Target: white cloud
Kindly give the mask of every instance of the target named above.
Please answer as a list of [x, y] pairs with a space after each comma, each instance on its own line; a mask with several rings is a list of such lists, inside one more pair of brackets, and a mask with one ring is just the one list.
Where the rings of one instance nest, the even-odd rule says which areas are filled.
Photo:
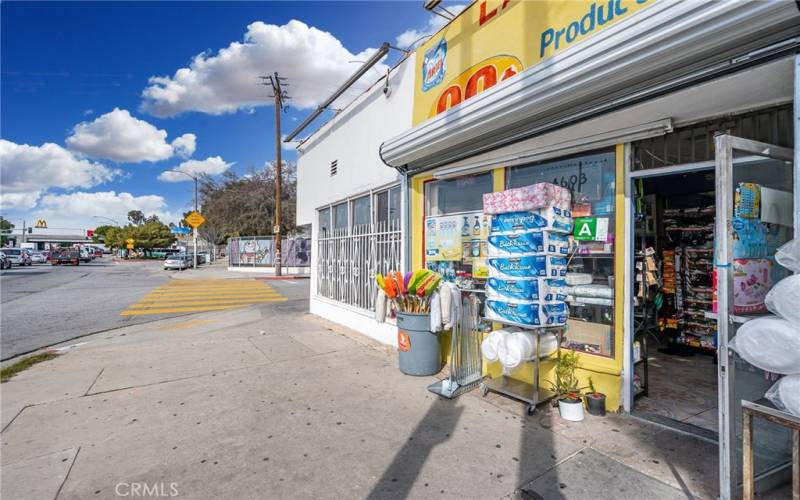
[[108, 223], [93, 217], [98, 215], [112, 219], [123, 225], [127, 223], [127, 213], [132, 210], [140, 210], [147, 216], [154, 214], [159, 216], [160, 220], [165, 223], [179, 221], [181, 215], [169, 212], [165, 198], [158, 195], [146, 195], [136, 196], [126, 192], [106, 191], [102, 192], [77, 192], [65, 194], [49, 194], [42, 197], [38, 209], [32, 212], [35, 218], [42, 218], [48, 221], [48, 225], [54, 227], [62, 226], [91, 228]]
[[146, 121], [135, 118], [127, 110], [116, 108], [110, 112], [102, 115], [90, 122], [82, 122], [74, 126], [72, 135], [65, 140], [69, 148], [90, 157], [108, 159], [119, 162], [136, 163], [147, 161], [152, 162], [168, 159], [174, 155], [188, 156], [194, 152], [196, 139], [195, 134], [185, 134], [174, 140], [172, 144], [167, 142], [167, 131], [158, 129]]
[[186, 158], [192, 155], [196, 148], [196, 135], [189, 133], [187, 133], [175, 139], [172, 143], [173, 148], [176, 155]]
[[[406, 49], [412, 49], [426, 41], [423, 37], [435, 34], [450, 21], [439, 15], [431, 14], [425, 26], [418, 29], [409, 29], [396, 37], [396, 45], [401, 48]], [[444, 7], [454, 15], [457, 15], [468, 6], [464, 4], [448, 5]]]
[[[225, 162], [219, 155], [202, 160], [189, 160], [182, 163], [174, 169], [183, 172], [196, 176], [203, 174], [210, 175], [218, 175], [229, 169], [234, 163]], [[189, 177], [176, 172], [166, 171], [157, 176], [160, 181], [171, 182], [192, 181]]]
[[88, 188], [110, 180], [120, 172], [101, 164], [77, 157], [71, 152], [56, 144], [46, 143], [41, 146], [32, 146], [25, 144], [17, 144], [0, 138], [0, 205], [4, 208], [32, 208], [43, 193], [51, 188], [73, 189], [78, 188]]
[[[268, 96], [271, 90], [261, 85], [259, 76], [276, 72], [289, 79], [292, 107], [309, 108], [318, 104], [359, 67], [351, 62], [368, 58], [375, 49], [368, 49], [353, 55], [339, 40], [329, 33], [309, 26], [300, 21], [293, 20], [282, 26], [256, 22], [249, 25], [242, 42], [235, 42], [213, 54], [202, 53], [194, 57], [188, 67], [178, 69], [173, 76], [155, 76], [150, 78], [148, 87], [143, 90], [142, 110], [156, 116], [167, 117], [190, 111], [198, 111], [211, 114], [221, 114], [272, 104]], [[375, 73], [368, 73], [356, 89], [347, 93], [352, 97], [376, 79]], [[379, 63], [376, 67], [379, 74], [385, 74], [387, 67]]]

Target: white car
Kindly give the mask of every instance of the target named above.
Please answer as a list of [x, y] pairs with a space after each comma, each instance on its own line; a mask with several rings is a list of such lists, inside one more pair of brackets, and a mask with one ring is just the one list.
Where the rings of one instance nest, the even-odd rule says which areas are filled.
[[29, 254], [27, 249], [15, 248], [4, 248], [3, 251], [7, 258], [8, 257], [13, 265], [22, 266], [30, 266], [32, 263], [31, 258]]
[[167, 257], [164, 262], [164, 270], [175, 269], [182, 270], [191, 267], [192, 263], [192, 257], [185, 254], [174, 254]]
[[30, 254], [32, 263], [46, 263], [47, 261], [46, 257], [40, 252], [35, 251]]

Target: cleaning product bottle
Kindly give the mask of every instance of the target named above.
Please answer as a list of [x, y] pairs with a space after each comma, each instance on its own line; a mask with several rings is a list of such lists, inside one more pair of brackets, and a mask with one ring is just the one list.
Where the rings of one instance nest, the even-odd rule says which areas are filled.
[[463, 236], [469, 236], [470, 234], [470, 226], [467, 215], [463, 217], [463, 222], [461, 234]]
[[474, 223], [472, 231], [474, 236], [480, 236], [481, 232], [481, 227], [479, 219], [479, 216], [475, 215], [477, 216], [474, 216]]

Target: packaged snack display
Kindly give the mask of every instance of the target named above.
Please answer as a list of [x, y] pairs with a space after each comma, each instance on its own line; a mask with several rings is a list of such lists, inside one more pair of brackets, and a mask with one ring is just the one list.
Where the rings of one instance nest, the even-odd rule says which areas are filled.
[[543, 278], [517, 279], [511, 279], [489, 278], [486, 285], [487, 297], [491, 298], [531, 300], [544, 302], [561, 301], [566, 300], [566, 283], [563, 279]]
[[501, 257], [540, 254], [568, 255], [570, 246], [568, 235], [547, 231], [533, 231], [519, 234], [492, 234], [488, 239], [488, 257]]
[[502, 213], [492, 216], [491, 229], [491, 234], [504, 234], [523, 233], [535, 230], [547, 230], [555, 232], [567, 233], [571, 233], [573, 228], [573, 221], [569, 210], [553, 207], [549, 207], [543, 210]]
[[557, 278], [566, 276], [567, 264], [567, 259], [564, 257], [546, 256], [523, 256], [525, 257], [493, 258], [488, 259], [490, 277], [509, 279], [519, 278], [550, 277]]
[[501, 321], [506, 321], [533, 326], [559, 326], [565, 324], [568, 318], [568, 308], [563, 302], [547, 303], [542, 303], [530, 301], [512, 300], [501, 300], [487, 299], [486, 304], [486, 318]]
[[549, 183], [540, 183], [495, 193], [487, 193], [483, 195], [483, 209], [485, 214], [497, 214], [533, 210], [549, 207], [554, 207], [567, 210], [570, 206], [571, 200], [571, 195], [568, 189]]

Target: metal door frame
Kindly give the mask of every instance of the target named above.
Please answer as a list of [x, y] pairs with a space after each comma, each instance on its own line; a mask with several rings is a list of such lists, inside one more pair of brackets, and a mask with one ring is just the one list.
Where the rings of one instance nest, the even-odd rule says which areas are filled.
[[[735, 320], [735, 316], [729, 313], [729, 304], [733, 304], [732, 269], [733, 228], [730, 222], [733, 216], [733, 151], [738, 151], [767, 158], [793, 162], [795, 153], [792, 149], [767, 144], [726, 134], [720, 134], [715, 137], [716, 160], [715, 165], [716, 182], [715, 265], [717, 276], [718, 315], [717, 319], [718, 345], [719, 454], [720, 476], [720, 499], [726, 500], [738, 497], [738, 484], [733, 484], [732, 468], [737, 463], [735, 457], [736, 450], [735, 417], [732, 413], [733, 403], [733, 391], [735, 387], [732, 358], [733, 352], [728, 349], [729, 329]], [[797, 166], [795, 162], [794, 183], [798, 183]], [[795, 226], [797, 222], [797, 203], [795, 203]]]

